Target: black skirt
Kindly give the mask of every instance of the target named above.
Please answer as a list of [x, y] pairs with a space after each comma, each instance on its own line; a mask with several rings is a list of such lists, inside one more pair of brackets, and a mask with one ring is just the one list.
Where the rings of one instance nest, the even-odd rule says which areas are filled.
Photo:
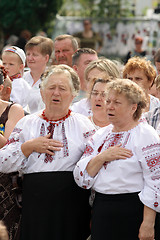
[[120, 239], [127, 240], [138, 240], [139, 229], [143, 219], [143, 205], [139, 199], [138, 193], [121, 194], [113, 195], [109, 195], [98, 193], [96, 194], [93, 206], [93, 212], [91, 224], [91, 239], [94, 240], [105, 240], [103, 239], [116, 240]]
[[21, 240], [42, 240], [46, 239], [63, 240], [85, 240], [89, 236], [90, 232], [90, 216], [91, 210], [89, 204], [89, 197], [90, 191], [79, 188], [74, 181], [73, 174], [72, 172], [45, 172], [41, 173], [25, 174], [23, 181], [23, 190], [22, 217]]
[[13, 189], [12, 179], [14, 176], [15, 178], [17, 173], [12, 173], [8, 174], [0, 173], [0, 221], [1, 219], [4, 223], [6, 225], [9, 237], [9, 240], [19, 240], [20, 228], [21, 214], [21, 210], [18, 206], [16, 200], [16, 195], [14, 190]]

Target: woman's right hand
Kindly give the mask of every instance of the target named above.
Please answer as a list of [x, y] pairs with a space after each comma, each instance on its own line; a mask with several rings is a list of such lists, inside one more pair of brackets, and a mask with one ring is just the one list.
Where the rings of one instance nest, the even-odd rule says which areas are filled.
[[112, 147], [110, 147], [101, 153], [100, 154], [103, 159], [103, 163], [106, 162], [107, 162], [120, 159], [124, 159], [132, 157], [132, 155], [133, 155], [131, 150], [124, 148], [120, 147], [123, 145], [121, 144], [117, 145], [116, 145]]
[[120, 144], [112, 147], [110, 147], [104, 151], [100, 153], [96, 156], [91, 159], [86, 168], [87, 171], [90, 176], [92, 177], [96, 176], [99, 171], [105, 162], [109, 162], [114, 160], [130, 158], [133, 155], [131, 150], [120, 147], [123, 145], [121, 144]]
[[27, 158], [32, 152], [45, 153], [52, 155], [56, 154], [53, 152], [56, 151], [60, 151], [63, 146], [63, 144], [59, 141], [52, 139], [50, 139], [50, 134], [47, 134], [49, 135], [39, 137], [34, 139], [29, 140], [24, 143], [21, 145], [21, 149], [23, 153]]

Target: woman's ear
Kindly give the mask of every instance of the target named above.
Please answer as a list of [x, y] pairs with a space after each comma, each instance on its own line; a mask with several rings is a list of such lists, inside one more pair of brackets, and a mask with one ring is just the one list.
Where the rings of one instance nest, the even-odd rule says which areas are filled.
[[48, 54], [44, 57], [46, 58], [46, 63], [48, 63], [49, 59], [49, 55]]
[[132, 108], [133, 114], [137, 109], [137, 104], [132, 104]]

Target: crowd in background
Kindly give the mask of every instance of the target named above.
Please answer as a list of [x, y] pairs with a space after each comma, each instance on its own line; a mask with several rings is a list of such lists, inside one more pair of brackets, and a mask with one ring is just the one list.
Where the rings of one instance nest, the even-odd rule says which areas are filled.
[[27, 30], [21, 32], [20, 37], [10, 36], [1, 52], [0, 75], [0, 218], [0, 240], [31, 240], [40, 239], [70, 240], [74, 239], [81, 240], [121, 239], [126, 240], [160, 240], [160, 234], [160, 74], [160, 49], [155, 54], [153, 63], [145, 58], [146, 53], [142, 48], [143, 38], [135, 35], [135, 48], [126, 55], [125, 63], [105, 57], [101, 51], [103, 43], [98, 33], [93, 32], [91, 21], [87, 19], [83, 21], [84, 31], [76, 34], [74, 36], [65, 34], [57, 36], [53, 41], [43, 31], [34, 36]]

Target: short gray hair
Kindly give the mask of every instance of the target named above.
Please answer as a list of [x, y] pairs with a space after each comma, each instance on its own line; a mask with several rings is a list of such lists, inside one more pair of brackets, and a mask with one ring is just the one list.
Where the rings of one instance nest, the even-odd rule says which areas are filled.
[[61, 65], [55, 65], [48, 68], [44, 73], [41, 78], [42, 80], [40, 86], [40, 87], [42, 90], [45, 89], [47, 83], [50, 76], [58, 73], [60, 74], [64, 73], [69, 80], [72, 93], [74, 97], [75, 96], [78, 94], [80, 85], [80, 81], [78, 75], [72, 68], [67, 65], [63, 64], [59, 64]]

